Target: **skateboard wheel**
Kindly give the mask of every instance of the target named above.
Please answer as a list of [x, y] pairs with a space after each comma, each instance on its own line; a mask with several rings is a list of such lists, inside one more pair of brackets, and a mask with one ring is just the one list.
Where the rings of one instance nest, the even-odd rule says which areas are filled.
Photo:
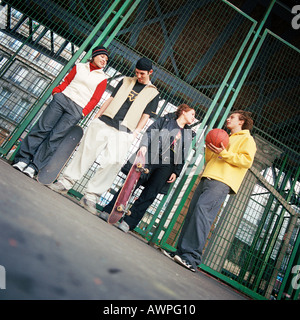
[[116, 208], [118, 212], [120, 212], [124, 211], [124, 207], [121, 205]]
[[138, 163], [137, 162], [136, 167], [140, 169], [141, 167], [142, 169], [142, 164], [140, 163]]
[[147, 168], [145, 168], [144, 171], [145, 174], [149, 174], [149, 169]]
[[131, 211], [129, 209], [126, 213], [126, 215], [130, 216], [131, 215]]

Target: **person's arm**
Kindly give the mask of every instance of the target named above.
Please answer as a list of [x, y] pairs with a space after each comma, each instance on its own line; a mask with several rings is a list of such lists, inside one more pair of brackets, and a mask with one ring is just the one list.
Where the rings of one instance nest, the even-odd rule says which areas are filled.
[[101, 117], [104, 112], [107, 108], [117, 93], [119, 89], [122, 86], [123, 82], [123, 78], [118, 84], [111, 94], [110, 98], [107, 99], [102, 105], [98, 112], [95, 114], [94, 119]]
[[240, 149], [237, 153], [235, 153], [229, 150], [224, 149], [219, 155], [228, 163], [232, 165], [244, 168], [250, 168], [252, 165], [256, 151], [256, 145], [253, 138], [252, 137], [248, 139], [242, 144], [242, 145]]
[[157, 95], [155, 98], [150, 101], [146, 107], [142, 116], [134, 132], [133, 131], [134, 137], [135, 138], [141, 132], [149, 119], [151, 114], [155, 114], [155, 112], [157, 108], [159, 100], [159, 96]]
[[54, 88], [52, 92], [52, 95], [62, 92], [71, 82], [74, 78], [76, 74], [77, 70], [75, 65], [67, 75], [64, 79], [64, 81], [59, 85]]
[[142, 130], [146, 124], [148, 120], [150, 117], [150, 115], [148, 114], [143, 114], [140, 119], [136, 128], [133, 133], [134, 138], [138, 137], [137, 136]]
[[193, 130], [185, 128], [183, 131], [182, 139], [181, 160], [180, 162], [175, 164], [174, 171], [174, 173], [178, 178], [184, 166], [184, 164], [188, 155], [193, 139], [196, 137], [196, 133]]
[[218, 148], [213, 145], [210, 144], [209, 149], [214, 152], [218, 154], [222, 157], [223, 160], [232, 165], [239, 167], [246, 168], [250, 168], [253, 162], [256, 151], [256, 145], [254, 139], [250, 137], [244, 141], [241, 145], [237, 153], [230, 150], [226, 150], [222, 143], [222, 148]]
[[94, 119], [101, 117], [104, 112], [107, 108], [113, 99], [113, 97], [109, 97], [102, 105], [101, 107], [96, 114], [95, 113]]
[[139, 150], [139, 153], [140, 151], [142, 155], [145, 156], [148, 149], [146, 146], [141, 146]]
[[212, 157], [214, 153], [209, 147], [210, 146], [206, 145], [205, 152], [205, 162], [207, 163]]
[[100, 100], [106, 88], [107, 82], [106, 78], [105, 80], [104, 80], [98, 84], [94, 93], [90, 100], [87, 104], [83, 109], [82, 112], [83, 116], [85, 116], [91, 112], [93, 110]]
[[174, 173], [172, 173], [167, 182], [167, 183], [171, 183], [175, 182], [175, 181], [177, 177], [178, 176]]
[[140, 146], [144, 146], [148, 147], [151, 143], [152, 138], [153, 139], [155, 140], [164, 123], [165, 118], [161, 117], [156, 120], [148, 127], [146, 131], [143, 135], [141, 139]]

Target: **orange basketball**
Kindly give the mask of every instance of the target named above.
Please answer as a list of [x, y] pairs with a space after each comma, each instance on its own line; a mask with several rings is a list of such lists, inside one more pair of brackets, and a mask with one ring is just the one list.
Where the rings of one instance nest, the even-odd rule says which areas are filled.
[[228, 147], [229, 140], [229, 136], [226, 131], [222, 129], [216, 128], [217, 129], [213, 129], [210, 131], [208, 133], [205, 140], [206, 144], [207, 144], [211, 143], [217, 147], [221, 147], [221, 141], [226, 149], [227, 145]]

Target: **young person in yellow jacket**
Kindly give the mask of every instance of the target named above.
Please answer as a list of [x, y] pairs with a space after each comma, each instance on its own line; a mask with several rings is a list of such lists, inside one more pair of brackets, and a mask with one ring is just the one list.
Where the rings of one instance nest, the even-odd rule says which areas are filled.
[[204, 247], [211, 227], [222, 204], [229, 193], [236, 194], [242, 182], [247, 171], [252, 165], [256, 151], [256, 145], [254, 139], [250, 134], [253, 124], [250, 113], [242, 110], [232, 111], [225, 124], [230, 131], [229, 145], [226, 149], [223, 145], [219, 148], [212, 144], [206, 145], [205, 159], [206, 163], [202, 178], [196, 189], [190, 204], [182, 230], [178, 240], [177, 249], [174, 253], [163, 251], [167, 256], [188, 269], [195, 272], [202, 259], [202, 251]]
[[103, 104], [86, 131], [75, 155], [63, 174], [56, 183], [49, 186], [53, 190], [62, 193], [67, 193], [72, 187], [77, 180], [80, 180], [99, 156], [100, 167], [89, 181], [84, 195], [80, 203], [89, 211], [94, 214], [97, 214], [96, 204], [99, 196], [106, 191], [112, 184], [116, 176], [120, 170], [125, 160], [130, 147], [137, 134], [141, 131], [149, 119], [151, 114], [155, 114], [159, 100], [159, 92], [155, 86], [150, 82], [150, 76], [153, 72], [152, 63], [148, 58], [141, 58], [136, 62], [135, 77], [124, 77], [120, 82], [107, 100]]

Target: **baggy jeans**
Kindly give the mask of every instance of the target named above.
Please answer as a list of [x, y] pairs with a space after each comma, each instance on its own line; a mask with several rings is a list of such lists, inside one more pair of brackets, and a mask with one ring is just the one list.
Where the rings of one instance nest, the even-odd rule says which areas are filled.
[[188, 261], [195, 269], [201, 264], [202, 256], [202, 252], [205, 246], [208, 235], [219, 210], [226, 197], [230, 191], [230, 187], [222, 182], [215, 180], [206, 178], [202, 178], [196, 189], [190, 204], [183, 227], [178, 240], [177, 249], [176, 253], [182, 258]]
[[130, 147], [133, 141], [133, 135], [116, 129], [107, 125], [102, 121], [97, 118], [91, 121], [72, 160], [66, 169], [63, 175], [59, 180], [67, 190], [71, 189], [75, 182], [83, 177], [83, 176], [93, 164], [95, 160], [99, 157], [100, 166], [97, 170], [92, 178], [88, 182], [86, 190], [86, 197], [93, 201], [96, 201], [97, 197], [109, 189], [125, 161]]
[[62, 93], [58, 93], [53, 96], [53, 99], [42, 114], [37, 122], [22, 142], [20, 147], [15, 157], [14, 162], [23, 161], [32, 167], [37, 171], [46, 165], [49, 160], [66, 134], [68, 130], [80, 120], [82, 115], [82, 108]]

